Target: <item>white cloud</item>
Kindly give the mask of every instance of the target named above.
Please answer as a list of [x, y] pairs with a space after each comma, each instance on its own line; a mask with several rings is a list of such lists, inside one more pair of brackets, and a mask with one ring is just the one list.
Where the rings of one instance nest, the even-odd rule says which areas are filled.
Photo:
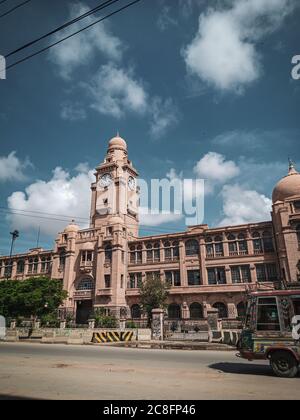
[[90, 83], [84, 85], [87, 89], [92, 99], [91, 107], [104, 115], [110, 115], [117, 118], [123, 117], [127, 111], [136, 112], [141, 114], [145, 113], [147, 106], [147, 100], [148, 96], [141, 81], [136, 80], [132, 70], [127, 71], [121, 68], [116, 67], [114, 64], [110, 63], [109, 64], [102, 66], [97, 73], [92, 79]]
[[231, 0], [229, 8], [210, 8], [200, 15], [198, 32], [192, 42], [185, 48], [183, 53], [187, 68], [190, 73], [197, 76], [203, 81], [219, 90], [224, 91], [232, 90], [240, 93], [243, 88], [258, 79], [262, 72], [260, 55], [257, 49], [257, 42], [264, 36], [278, 29], [287, 15], [292, 11], [296, 4], [295, 0]]
[[179, 118], [179, 113], [172, 99], [168, 99], [164, 100], [159, 97], [154, 97], [150, 106], [150, 121], [151, 119], [150, 131], [151, 135], [156, 138], [162, 137], [170, 127], [177, 125]]
[[[82, 218], [88, 219], [90, 206], [90, 185], [94, 178], [93, 171], [89, 170], [85, 164], [81, 164], [76, 167], [77, 174], [73, 176], [68, 172], [59, 167], [55, 168], [51, 179], [47, 181], [38, 180], [27, 187], [24, 192], [20, 191], [14, 192], [8, 199], [8, 206], [10, 210], [17, 213], [28, 212], [41, 212], [40, 217], [38, 213], [31, 213], [34, 217], [23, 216], [19, 214], [12, 214], [8, 216], [11, 223], [14, 227], [22, 231], [31, 231], [40, 227], [42, 232], [49, 235], [55, 235], [68, 224], [68, 219], [77, 218]], [[67, 221], [55, 220], [56, 219], [62, 219]], [[54, 219], [54, 220], [46, 219], [47, 217]], [[41, 214], [46, 212], [50, 215]], [[85, 224], [80, 226], [86, 227]], [[77, 222], [82, 221], [78, 219]]]
[[[82, 65], [85, 65], [99, 52], [111, 60], [120, 60], [122, 57], [122, 53], [125, 47], [120, 39], [112, 34], [108, 26], [107, 22], [102, 22], [72, 37], [58, 45], [54, 48], [50, 50], [49, 57], [52, 62], [58, 67], [59, 73], [63, 78], [68, 79], [76, 68]], [[54, 37], [54, 42], [90, 24], [96, 20], [96, 17], [92, 15], [73, 25]], [[86, 12], [91, 8], [81, 3], [71, 4], [69, 18], [72, 19]]]
[[260, 194], [254, 190], [248, 190], [238, 185], [225, 185], [222, 190], [221, 194], [223, 201], [223, 218], [218, 224], [222, 226], [235, 225], [270, 220], [270, 215], [272, 202], [269, 198], [262, 194]]
[[194, 168], [194, 173], [200, 178], [205, 179], [205, 191], [207, 194], [213, 192], [215, 186], [219, 184], [223, 184], [239, 175], [240, 170], [236, 163], [230, 160], [226, 161], [226, 157], [218, 153], [212, 152], [208, 152], [203, 158], [199, 160]]
[[162, 213], [156, 214], [151, 214], [151, 211], [147, 208], [140, 207], [139, 214], [140, 225], [149, 226], [157, 226], [162, 225], [168, 223], [172, 223], [177, 222], [183, 219], [184, 215], [182, 214], [176, 214], [171, 212], [167, 214]]
[[85, 120], [87, 116], [85, 111], [79, 103], [75, 103], [68, 102], [64, 103], [63, 103], [61, 107], [61, 111], [60, 115], [63, 120], [72, 121], [80, 121]]
[[133, 69], [127, 70], [116, 66], [113, 62], [102, 66], [89, 83], [82, 84], [90, 96], [91, 100], [91, 107], [98, 112], [102, 114], [111, 116], [119, 119], [124, 117], [128, 113], [135, 113], [149, 119], [150, 127], [150, 133], [154, 138], [158, 138], [164, 135], [169, 128], [177, 124], [179, 118], [179, 114], [175, 105], [170, 98], [164, 100], [158, 96], [151, 97], [145, 88], [144, 83], [135, 76]]
[[164, 5], [166, 6], [163, 6], [159, 14], [158, 20], [157, 23], [158, 26], [161, 31], [165, 31], [167, 29], [171, 26], [176, 26], [179, 24], [178, 23], [171, 15], [171, 10], [170, 6]]
[[11, 181], [23, 181], [27, 179], [23, 171], [28, 167], [32, 166], [32, 165], [28, 158], [23, 161], [16, 156], [16, 152], [14, 151], [7, 156], [0, 156], [0, 182]]

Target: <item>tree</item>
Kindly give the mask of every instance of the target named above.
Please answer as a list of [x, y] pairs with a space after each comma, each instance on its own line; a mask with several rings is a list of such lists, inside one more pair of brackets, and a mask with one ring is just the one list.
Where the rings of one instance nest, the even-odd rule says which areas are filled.
[[169, 293], [170, 285], [161, 279], [159, 274], [155, 274], [154, 276], [149, 277], [141, 284], [140, 289], [140, 298], [141, 304], [143, 308], [147, 314], [149, 323], [152, 317], [152, 310], [159, 308], [164, 309], [166, 306], [166, 301]]
[[36, 278], [32, 278], [22, 281], [8, 280], [0, 282], [0, 314], [6, 317], [27, 317], [34, 316], [39, 317], [54, 313], [67, 297], [67, 292], [63, 290], [63, 286], [61, 281], [43, 277], [38, 277]]

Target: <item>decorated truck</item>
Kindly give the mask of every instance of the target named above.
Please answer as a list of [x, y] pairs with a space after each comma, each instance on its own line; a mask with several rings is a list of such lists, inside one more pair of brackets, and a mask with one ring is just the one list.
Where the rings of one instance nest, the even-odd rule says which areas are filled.
[[246, 318], [244, 327], [239, 341], [237, 346], [239, 351], [237, 356], [251, 361], [256, 360], [270, 360], [270, 364], [275, 374], [280, 377], [291, 378], [296, 377], [299, 371], [300, 361], [300, 289], [298, 290], [284, 290], [257, 292], [251, 293], [248, 298]]

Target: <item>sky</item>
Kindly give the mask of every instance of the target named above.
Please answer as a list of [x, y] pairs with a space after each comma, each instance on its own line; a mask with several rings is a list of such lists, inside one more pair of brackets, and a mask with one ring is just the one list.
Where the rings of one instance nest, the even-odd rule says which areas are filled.
[[[86, 227], [90, 204], [90, 185], [94, 178], [94, 168], [103, 161], [108, 141], [118, 133], [127, 141], [130, 159], [143, 179], [179, 179], [200, 178], [205, 180], [205, 209], [203, 222], [211, 227], [270, 220], [272, 191], [277, 181], [287, 174], [289, 157], [300, 167], [299, 147], [300, 133], [299, 103], [300, 95], [300, 81], [292, 78], [292, 57], [300, 55], [299, 36], [300, 9], [298, 0], [141, 0], [139, 3], [39, 55], [8, 70], [5, 80], [0, 80], [0, 256], [9, 253], [11, 231], [17, 229], [21, 232], [13, 251], [23, 252], [38, 245], [51, 250], [57, 233], [74, 218], [82, 228]], [[0, 55], [4, 56], [15, 49], [100, 4], [99, 0], [74, 1], [44, 0], [32, 1], [0, 19]], [[186, 218], [172, 215], [143, 218], [142, 235], [184, 230]], [[7, 59], [8, 65], [126, 4], [130, 0], [120, 0], [116, 4], [30, 48]], [[17, 0], [9, 0], [0, 6], [0, 15], [17, 4]]]

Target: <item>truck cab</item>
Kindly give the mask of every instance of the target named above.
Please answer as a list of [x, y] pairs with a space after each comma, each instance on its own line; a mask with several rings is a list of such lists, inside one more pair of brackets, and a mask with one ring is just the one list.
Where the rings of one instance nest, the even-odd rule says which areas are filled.
[[288, 290], [259, 292], [251, 293], [248, 297], [246, 318], [243, 330], [238, 345], [238, 356], [250, 361], [257, 360], [270, 360], [270, 364], [275, 374], [280, 377], [291, 378], [297, 376], [299, 370], [300, 360], [300, 289], [298, 290]]

